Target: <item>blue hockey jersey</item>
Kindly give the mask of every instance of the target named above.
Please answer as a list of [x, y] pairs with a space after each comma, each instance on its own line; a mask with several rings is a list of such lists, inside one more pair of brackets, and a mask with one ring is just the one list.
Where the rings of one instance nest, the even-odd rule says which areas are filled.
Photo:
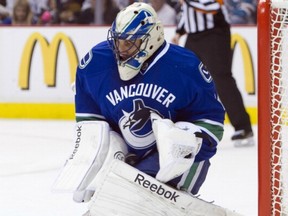
[[191, 122], [200, 126], [202, 131], [207, 135], [203, 142], [201, 149], [196, 157], [195, 161], [199, 161], [211, 158], [216, 152], [218, 142], [222, 139], [223, 132], [224, 110], [222, 105], [219, 101], [212, 78], [202, 63], [194, 53], [179, 46], [165, 42], [153, 56], [144, 63], [140, 72], [135, 77], [128, 81], [122, 81], [119, 76], [116, 59], [106, 40], [97, 45], [90, 50], [81, 61], [77, 69], [75, 85], [76, 87], [75, 102], [76, 116], [76, 121], [89, 120], [103, 120], [107, 121], [112, 129], [121, 134], [128, 146], [129, 151], [140, 156], [144, 154], [155, 146], [155, 140], [150, 119], [150, 112], [154, 111], [164, 118], [170, 118], [173, 122], [182, 121]]

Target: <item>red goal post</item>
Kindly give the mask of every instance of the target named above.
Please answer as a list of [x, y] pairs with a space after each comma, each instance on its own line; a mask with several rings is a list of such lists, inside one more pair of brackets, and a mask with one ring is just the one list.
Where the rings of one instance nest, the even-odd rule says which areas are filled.
[[258, 190], [258, 216], [288, 216], [288, 0], [258, 0], [258, 15], [257, 19], [258, 37]]

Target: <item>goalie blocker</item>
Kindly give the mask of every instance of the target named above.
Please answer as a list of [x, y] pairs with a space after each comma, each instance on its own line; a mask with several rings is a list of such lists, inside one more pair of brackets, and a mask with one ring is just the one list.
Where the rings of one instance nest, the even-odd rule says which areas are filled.
[[121, 161], [115, 159], [111, 161], [110, 165], [100, 172], [96, 177], [93, 184], [97, 185], [94, 195], [91, 200], [89, 207], [89, 213], [84, 215], [97, 216], [117, 216], [145, 216], [149, 215], [158, 216], [189, 216], [193, 215], [202, 216], [240, 216], [239, 214], [222, 207], [213, 204], [187, 194], [185, 192], [176, 190], [160, 182], [154, 178], [144, 173]]

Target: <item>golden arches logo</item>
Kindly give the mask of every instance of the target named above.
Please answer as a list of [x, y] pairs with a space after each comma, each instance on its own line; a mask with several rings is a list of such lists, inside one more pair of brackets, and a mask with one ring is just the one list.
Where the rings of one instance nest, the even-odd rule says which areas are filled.
[[70, 79], [71, 83], [74, 82], [76, 70], [78, 63], [78, 58], [76, 50], [74, 45], [69, 37], [63, 33], [57, 33], [52, 40], [50, 44], [45, 37], [39, 33], [35, 31], [28, 39], [24, 48], [22, 55], [20, 67], [19, 72], [19, 80], [18, 84], [21, 89], [29, 89], [30, 72], [31, 68], [32, 59], [35, 46], [37, 42], [40, 44], [42, 56], [43, 57], [44, 81], [47, 86], [52, 87], [56, 86], [56, 76], [57, 62], [60, 44], [63, 42], [66, 48], [66, 52], [67, 52], [70, 65]]
[[245, 84], [245, 88], [248, 94], [254, 95], [256, 91], [255, 82], [254, 70], [252, 56], [249, 47], [247, 43], [242, 36], [236, 33], [237, 34], [233, 34], [231, 40], [231, 47], [233, 52], [234, 52], [236, 45], [239, 44], [241, 51], [244, 67]]

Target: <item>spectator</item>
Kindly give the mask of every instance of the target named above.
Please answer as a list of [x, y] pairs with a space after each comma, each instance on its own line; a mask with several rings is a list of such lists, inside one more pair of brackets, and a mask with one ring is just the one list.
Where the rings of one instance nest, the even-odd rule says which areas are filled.
[[39, 21], [40, 17], [43, 12], [44, 11], [48, 9], [48, 0], [28, 0], [30, 5], [33, 16], [33, 22], [36, 23]]
[[228, 12], [231, 24], [256, 24], [257, 10], [257, 4], [256, 0], [226, 0], [225, 3], [227, 7]]
[[105, 0], [104, 6], [103, 19], [104, 23], [103, 24], [107, 25], [111, 25], [115, 19], [117, 15], [120, 10], [118, 6], [117, 5], [114, 0]]
[[93, 24], [94, 22], [95, 16], [94, 18], [95, 5], [96, 1], [94, 0], [84, 0], [83, 4], [82, 5], [79, 17], [78, 23], [81, 24]]
[[214, 80], [221, 100], [225, 108], [231, 123], [234, 126], [235, 132], [231, 138], [236, 147], [254, 145], [253, 133], [249, 115], [248, 114], [245, 109], [242, 97], [232, 73], [232, 54], [230, 45], [231, 41], [231, 34], [229, 21], [225, 15], [226, 10], [225, 5], [221, 4], [218, 0], [211, 0], [206, 4], [198, 0], [185, 0], [182, 5], [182, 17], [178, 24], [175, 35], [172, 41], [178, 45], [181, 35], [187, 33], [187, 37], [185, 47], [195, 52], [203, 62], [211, 73]]
[[7, 4], [7, 1], [5, 0], [0, 0], [0, 6], [2, 6], [6, 8]]
[[47, 25], [59, 23], [59, 8], [57, 4], [57, 0], [48, 0], [46, 7], [46, 9], [42, 11], [42, 12], [39, 19], [38, 23], [41, 25]]
[[119, 9], [121, 10], [131, 4], [135, 2], [134, 0], [115, 0], [116, 3]]
[[166, 0], [166, 1], [176, 12], [176, 22], [177, 24], [180, 19], [181, 15], [181, 7], [182, 3], [181, 2], [183, 1], [179, 0]]
[[33, 16], [29, 2], [26, 0], [17, 0], [15, 3], [13, 10], [12, 23], [14, 25], [29, 25], [33, 24]]
[[117, 14], [120, 10], [118, 6], [115, 1], [115, 0], [86, 0], [83, 2], [79, 23], [82, 24], [88, 24], [107, 25], [111, 25], [115, 18]]
[[[32, 23], [34, 24], [38, 22], [39, 18], [43, 12], [43, 11], [47, 9], [47, 4], [48, 0], [27, 0], [30, 6], [30, 8], [32, 15]], [[12, 17], [14, 5], [16, 4], [17, 0], [10, 0], [8, 1], [7, 2], [7, 7]]]
[[81, 12], [82, 2], [77, 0], [68, 0], [67, 2], [63, 3], [62, 8], [62, 9], [59, 14], [59, 18], [60, 24], [77, 24], [79, 19], [80, 14]]
[[7, 8], [6, 9], [5, 5], [0, 4], [0, 25], [10, 25], [12, 23], [12, 19]]
[[150, 0], [150, 3], [152, 7], [153, 7], [157, 14], [159, 19], [163, 24], [164, 25], [176, 25], [176, 11], [165, 1], [167, 0]]

